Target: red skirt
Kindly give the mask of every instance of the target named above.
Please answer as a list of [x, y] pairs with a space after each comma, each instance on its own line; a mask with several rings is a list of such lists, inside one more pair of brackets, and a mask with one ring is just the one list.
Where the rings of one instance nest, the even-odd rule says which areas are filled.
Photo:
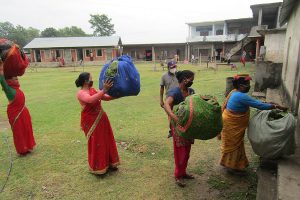
[[7, 113], [12, 130], [13, 134], [14, 143], [16, 150], [18, 154], [25, 154], [33, 150], [36, 144], [34, 139], [32, 125], [30, 113], [25, 105], [25, 97], [22, 91], [18, 89], [16, 91], [16, 95], [14, 99], [7, 107]]
[[[119, 163], [119, 157], [112, 129], [106, 113], [104, 112], [100, 120], [91, 135], [88, 141], [88, 159], [90, 171], [95, 174], [102, 174], [106, 173], [109, 167], [115, 167], [120, 164]], [[88, 131], [85, 131], [86, 136], [87, 135]]]

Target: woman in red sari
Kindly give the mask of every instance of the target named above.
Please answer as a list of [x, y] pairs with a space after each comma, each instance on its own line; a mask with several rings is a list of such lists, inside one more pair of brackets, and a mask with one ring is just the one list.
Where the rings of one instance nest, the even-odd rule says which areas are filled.
[[108, 101], [114, 99], [105, 93], [112, 87], [113, 83], [110, 81], [105, 81], [103, 90], [97, 91], [91, 86], [93, 85], [92, 76], [87, 72], [82, 72], [79, 76], [75, 83], [77, 87], [81, 87], [77, 94], [77, 97], [82, 108], [81, 115], [81, 127], [85, 134], [88, 141], [88, 158], [89, 166], [91, 173], [96, 174], [105, 174], [109, 169], [114, 170], [118, 170], [117, 166], [119, 165], [119, 157], [115, 141], [110, 123], [106, 114], [103, 110], [101, 104], [101, 100]]
[[4, 62], [0, 61], [0, 82], [9, 102], [7, 109], [7, 113], [10, 125], [13, 133], [13, 137], [16, 150], [19, 155], [24, 155], [32, 151], [36, 145], [35, 140], [33, 134], [31, 119], [30, 113], [25, 105], [25, 98], [24, 93], [20, 90], [20, 86], [17, 77], [11, 77], [8, 79], [4, 79], [3, 67], [3, 63]]
[[[174, 172], [176, 184], [181, 187], [185, 187], [184, 179], [194, 179], [193, 176], [186, 173], [186, 170], [189, 158], [191, 148], [191, 144], [193, 144], [195, 140], [188, 140], [178, 135], [174, 128], [171, 124], [171, 130], [173, 137], [174, 156], [175, 164], [175, 170]], [[189, 87], [193, 84], [194, 77], [194, 73], [189, 70], [185, 70], [176, 72], [176, 77], [180, 86], [171, 89], [168, 92], [166, 102], [164, 105], [164, 109], [170, 118], [178, 124], [178, 117], [174, 114], [172, 110], [174, 105], [178, 105], [180, 103], [185, 100], [186, 97], [195, 93], [193, 89]]]

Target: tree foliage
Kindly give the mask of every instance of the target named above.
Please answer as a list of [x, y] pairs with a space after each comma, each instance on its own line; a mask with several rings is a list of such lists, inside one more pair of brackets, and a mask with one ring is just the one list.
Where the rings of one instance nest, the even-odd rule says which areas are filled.
[[74, 26], [70, 26], [72, 27], [66, 27], [58, 30], [60, 36], [63, 37], [74, 37], [87, 36], [87, 35], [81, 28]]
[[99, 14], [93, 15], [92, 14], [90, 15], [91, 19], [89, 21], [90, 25], [91, 23], [91, 28], [94, 29], [93, 35], [96, 36], [110, 36], [115, 33], [114, 26], [115, 25], [111, 24], [111, 18], [108, 18], [108, 16], [104, 14], [100, 15]]
[[21, 46], [22, 47], [24, 46], [35, 37], [39, 37], [39, 30], [34, 28], [30, 27], [27, 29], [19, 25], [15, 26], [9, 22], [0, 22], [0, 37], [2, 38], [6, 38], [15, 42]]
[[45, 29], [41, 32], [41, 37], [59, 37], [59, 31], [52, 27], [49, 27]]
[[80, 27], [74, 26], [66, 27], [59, 29], [58, 30], [52, 27], [49, 27], [40, 32], [40, 30], [32, 27], [27, 28], [27, 29], [20, 25], [15, 26], [11, 23], [6, 21], [7, 22], [0, 22], [0, 38], [5, 38], [13, 41], [23, 47], [35, 38], [40, 37], [74, 37], [89, 36], [89, 34], [86, 34]]

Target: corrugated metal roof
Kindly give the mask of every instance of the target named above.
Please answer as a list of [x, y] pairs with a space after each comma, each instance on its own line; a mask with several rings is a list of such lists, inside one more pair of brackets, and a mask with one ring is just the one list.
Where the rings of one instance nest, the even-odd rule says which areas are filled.
[[290, 15], [292, 14], [292, 11], [295, 7], [296, 9], [296, 4], [299, 3], [297, 0], [284, 0], [282, 6], [281, 12], [279, 20], [281, 26], [285, 24], [288, 20]]
[[121, 43], [121, 38], [118, 36], [107, 36], [103, 37], [61, 37], [41, 38], [36, 38], [34, 39], [24, 47], [24, 49], [41, 48], [58, 48], [79, 47], [91, 47], [118, 46], [119, 42]]

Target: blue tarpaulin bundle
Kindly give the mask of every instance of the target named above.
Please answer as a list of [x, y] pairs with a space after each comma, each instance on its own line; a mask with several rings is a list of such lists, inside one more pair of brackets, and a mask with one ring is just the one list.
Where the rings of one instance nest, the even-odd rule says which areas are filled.
[[112, 79], [113, 80], [113, 84], [112, 88], [108, 91], [108, 94], [113, 97], [135, 96], [139, 94], [140, 90], [140, 77], [139, 73], [136, 68], [131, 59], [129, 56], [124, 55], [110, 61], [109, 63], [105, 64], [101, 71], [99, 79], [99, 89], [103, 89], [103, 84], [104, 80], [108, 79]]

